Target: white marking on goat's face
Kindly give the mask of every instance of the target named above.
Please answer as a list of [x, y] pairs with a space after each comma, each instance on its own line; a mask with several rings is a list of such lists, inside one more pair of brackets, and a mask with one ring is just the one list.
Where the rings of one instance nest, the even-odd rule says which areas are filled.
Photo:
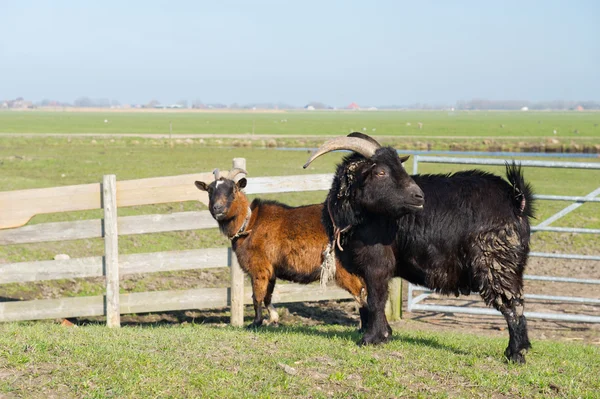
[[235, 198], [236, 190], [235, 183], [230, 180], [217, 180], [209, 185], [209, 209], [213, 217], [218, 221], [225, 220], [229, 212], [231, 205]]

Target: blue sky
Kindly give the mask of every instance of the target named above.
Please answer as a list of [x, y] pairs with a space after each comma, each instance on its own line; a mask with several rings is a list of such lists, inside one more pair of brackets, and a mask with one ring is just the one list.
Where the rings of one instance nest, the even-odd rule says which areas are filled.
[[497, 2], [475, 1], [186, 1], [2, 1], [0, 7], [0, 100], [22, 96], [35, 102], [45, 98], [69, 101], [81, 96], [112, 99], [132, 103], [146, 103], [154, 98], [166, 104], [180, 100], [226, 103], [283, 102], [300, 105], [314, 100], [341, 107], [353, 101], [363, 105], [381, 105], [421, 103], [453, 104], [458, 100], [477, 98], [532, 100], [600, 100], [600, 1], [511, 1]]

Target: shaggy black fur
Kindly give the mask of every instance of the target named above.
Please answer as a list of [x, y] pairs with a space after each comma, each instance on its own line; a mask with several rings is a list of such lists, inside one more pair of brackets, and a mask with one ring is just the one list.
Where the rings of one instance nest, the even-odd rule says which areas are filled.
[[[528, 258], [530, 237], [529, 218], [533, 217], [533, 201], [531, 188], [524, 180], [520, 167], [514, 163], [506, 167], [507, 181], [496, 175], [476, 170], [444, 175], [407, 175], [394, 148], [384, 147], [379, 149], [370, 160], [356, 153], [346, 157], [338, 167], [326, 203], [330, 204], [331, 216], [325, 205], [322, 218], [329, 236], [333, 239], [334, 225], [341, 227], [352, 226], [342, 237], [343, 252], [337, 249], [337, 255], [346, 269], [363, 277], [367, 285], [368, 299], [368, 327], [359, 344], [374, 344], [386, 342], [392, 334], [384, 313], [390, 278], [397, 276], [444, 294], [468, 294], [473, 291], [479, 292], [487, 304], [501, 311], [508, 324], [510, 339], [505, 354], [510, 361], [525, 363], [524, 353], [530, 346], [523, 309], [523, 272]], [[425, 202], [423, 208], [419, 209], [423, 193]]]

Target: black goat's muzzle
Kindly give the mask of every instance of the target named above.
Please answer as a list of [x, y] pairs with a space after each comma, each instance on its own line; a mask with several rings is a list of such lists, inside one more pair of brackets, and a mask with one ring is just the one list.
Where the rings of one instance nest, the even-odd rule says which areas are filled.
[[415, 210], [422, 210], [424, 206], [425, 199], [424, 198], [424, 194], [420, 188], [416, 184], [408, 190], [408, 197], [405, 203], [410, 209]]

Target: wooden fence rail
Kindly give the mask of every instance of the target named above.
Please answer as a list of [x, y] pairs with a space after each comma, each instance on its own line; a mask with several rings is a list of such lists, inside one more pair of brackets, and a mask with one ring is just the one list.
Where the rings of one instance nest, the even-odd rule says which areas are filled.
[[[0, 321], [30, 320], [52, 318], [106, 316], [108, 326], [119, 327], [120, 314], [193, 309], [207, 309], [231, 306], [231, 325], [242, 326], [244, 305], [253, 303], [251, 287], [244, 285], [244, 276], [230, 248], [213, 248], [124, 255], [118, 253], [118, 236], [125, 235], [216, 228], [217, 224], [208, 211], [182, 212], [165, 215], [150, 215], [118, 217], [118, 207], [195, 200], [208, 204], [206, 193], [196, 190], [194, 180], [210, 181], [213, 177], [212, 173], [194, 174], [124, 181], [117, 181], [114, 175], [104, 176], [103, 183], [6, 192], [0, 192], [0, 245], [7, 245], [95, 238], [105, 238], [104, 256], [87, 257], [64, 260], [53, 260], [0, 264], [0, 284], [17, 283], [70, 278], [106, 277], [106, 295], [25, 301], [0, 302]], [[119, 278], [123, 275], [216, 267], [231, 267], [231, 288], [210, 288], [119, 294]], [[245, 193], [250, 194], [329, 190], [332, 174], [249, 178]], [[318, 285], [278, 284], [273, 295], [273, 303], [331, 300], [352, 298], [347, 292], [336, 287], [322, 288]], [[35, 214], [70, 211], [83, 209], [103, 209], [105, 217], [101, 220], [49, 223], [24, 226]], [[401, 314], [401, 287], [396, 281], [391, 287], [391, 300], [388, 305], [390, 319], [398, 318]], [[245, 167], [245, 160], [236, 157], [233, 167]]]

